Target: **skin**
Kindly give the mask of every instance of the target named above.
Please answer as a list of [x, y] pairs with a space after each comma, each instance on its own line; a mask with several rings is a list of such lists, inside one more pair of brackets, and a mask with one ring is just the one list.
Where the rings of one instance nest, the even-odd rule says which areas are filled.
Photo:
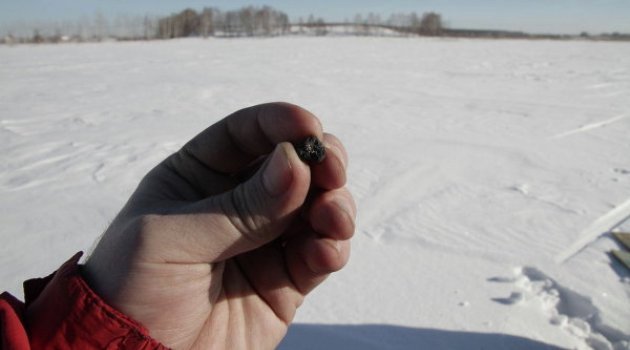
[[[209, 127], [149, 172], [103, 236], [84, 266], [83, 273], [90, 286], [109, 303], [145, 326], [153, 338], [174, 349], [273, 349], [282, 340], [297, 309], [307, 294], [326, 279], [329, 274], [342, 268], [349, 258], [351, 237], [354, 231], [356, 210], [352, 195], [345, 189], [347, 156], [342, 144], [335, 136], [324, 133], [318, 119], [306, 110], [286, 103], [273, 103], [243, 109]], [[326, 159], [321, 163], [308, 165], [300, 160], [291, 144], [312, 135], [318, 137], [326, 146]]]

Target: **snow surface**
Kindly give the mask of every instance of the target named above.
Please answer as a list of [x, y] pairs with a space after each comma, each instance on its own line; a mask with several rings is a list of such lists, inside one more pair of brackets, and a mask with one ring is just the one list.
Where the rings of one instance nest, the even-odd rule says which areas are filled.
[[305, 302], [281, 349], [412, 349], [533, 349], [537, 348], [630, 349], [630, 275], [607, 252], [618, 246], [606, 232], [613, 228], [630, 230], [630, 175], [630, 47], [627, 43], [389, 38], [284, 38], [266, 39], [189, 39], [173, 41], [0, 47], [0, 288], [20, 296], [22, 279], [47, 275], [78, 250], [89, 250], [146, 171], [202, 129], [239, 108], [278, 99], [299, 104], [319, 115], [328, 131], [342, 138], [350, 153], [349, 186], [358, 201], [359, 218], [349, 265], [314, 292]]

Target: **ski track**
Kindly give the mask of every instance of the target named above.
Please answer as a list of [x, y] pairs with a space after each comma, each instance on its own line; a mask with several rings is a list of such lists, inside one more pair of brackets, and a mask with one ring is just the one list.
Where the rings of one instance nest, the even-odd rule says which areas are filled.
[[570, 136], [582, 133], [587, 132], [594, 129], [605, 127], [630, 117], [627, 115], [621, 115], [610, 119], [585, 125], [579, 128], [561, 133], [554, 136], [550, 139], [561, 139]]

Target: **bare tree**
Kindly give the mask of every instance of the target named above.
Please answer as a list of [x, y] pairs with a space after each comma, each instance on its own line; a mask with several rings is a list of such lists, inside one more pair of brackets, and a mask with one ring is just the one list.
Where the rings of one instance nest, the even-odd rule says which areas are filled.
[[94, 31], [94, 35], [97, 40], [101, 40], [106, 37], [109, 36], [108, 24], [107, 20], [101, 12], [100, 11], [95, 14], [94, 21], [94, 25], [95, 29]]
[[156, 33], [156, 27], [155, 23], [154, 18], [152, 18], [147, 15], [145, 15], [143, 22], [143, 32], [144, 40], [149, 40], [154, 38], [154, 34]]
[[325, 22], [322, 18], [320, 18], [316, 20], [316, 26], [315, 35], [318, 36], [324, 36], [328, 34], [328, 29]]
[[215, 10], [211, 8], [204, 8], [200, 16], [200, 35], [205, 38], [209, 36], [214, 35], [215, 30], [214, 27], [214, 22]]
[[378, 34], [378, 28], [381, 24], [381, 22], [380, 15], [371, 12], [371, 13], [368, 14], [366, 22], [367, 28], [367, 34], [369, 35], [373, 35]]
[[36, 29], [33, 33], [32, 39], [31, 39], [33, 43], [40, 43], [44, 42], [44, 38], [43, 37], [40, 33], [40, 31]]
[[199, 35], [200, 19], [198, 15], [195, 10], [190, 9], [186, 9], [176, 16], [177, 20], [177, 25], [180, 36], [186, 37]]
[[237, 13], [234, 11], [229, 11], [224, 14], [223, 23], [223, 32], [229, 36], [232, 36], [237, 35], [239, 29], [240, 23], [239, 17]]
[[248, 36], [253, 36], [255, 28], [255, 12], [253, 7], [249, 6], [241, 9], [238, 14], [240, 21], [242, 31]]
[[314, 27], [316, 22], [316, 20], [313, 14], [310, 14], [307, 20], [307, 26], [312, 27]]
[[437, 35], [441, 35], [443, 29], [441, 15], [434, 12], [430, 12], [424, 14], [420, 22], [420, 33], [426, 35], [430, 35], [434, 36]]
[[163, 18], [158, 21], [157, 37], [161, 39], [169, 39], [175, 37], [173, 36], [172, 23], [172, 16], [170, 17]]
[[354, 18], [355, 35], [367, 35], [367, 31], [368, 29], [366, 24], [363, 19], [363, 16], [360, 14], [356, 14]]
[[272, 35], [275, 28], [276, 28], [275, 19], [273, 15], [273, 9], [265, 5], [262, 9], [256, 11], [255, 15], [256, 29], [260, 30], [261, 34], [267, 36]]

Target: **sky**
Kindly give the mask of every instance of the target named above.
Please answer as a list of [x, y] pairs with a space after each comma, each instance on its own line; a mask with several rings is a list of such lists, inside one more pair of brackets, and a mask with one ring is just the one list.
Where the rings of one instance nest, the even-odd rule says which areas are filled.
[[590, 33], [613, 32], [621, 32], [630, 33], [630, 0], [387, 0], [322, 0], [312, 1], [268, 0], [131, 0], [0, 0], [0, 25], [8, 26], [12, 23], [25, 23], [41, 21], [55, 21], [79, 19], [83, 17], [92, 17], [99, 13], [111, 18], [120, 15], [163, 15], [179, 11], [187, 7], [198, 9], [205, 7], [217, 7], [223, 10], [231, 10], [247, 5], [269, 5], [288, 14], [292, 21], [296, 21], [301, 17], [306, 18], [310, 14], [332, 21], [352, 20], [357, 13], [367, 14], [371, 12], [380, 14], [383, 19], [394, 13], [422, 12], [434, 11], [440, 13], [447, 26], [452, 28], [495, 29], [524, 31], [536, 33], [579, 33], [585, 31]]

